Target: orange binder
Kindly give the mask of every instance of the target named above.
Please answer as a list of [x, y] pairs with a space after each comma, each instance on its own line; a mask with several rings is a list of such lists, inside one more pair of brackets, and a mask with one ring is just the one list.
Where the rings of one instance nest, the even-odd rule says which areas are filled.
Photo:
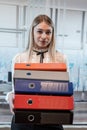
[[73, 101], [74, 103], [73, 98], [73, 96], [53, 96], [49, 95], [51, 96], [45, 95], [47, 96], [43, 95], [26, 95], [22, 94], [24, 95], [19, 94], [15, 94], [14, 107], [16, 109], [30, 109], [45, 110], [73, 110], [74, 106]]
[[14, 67], [15, 70], [49, 70], [62, 71], [67, 71], [67, 67], [65, 63], [16, 63]]

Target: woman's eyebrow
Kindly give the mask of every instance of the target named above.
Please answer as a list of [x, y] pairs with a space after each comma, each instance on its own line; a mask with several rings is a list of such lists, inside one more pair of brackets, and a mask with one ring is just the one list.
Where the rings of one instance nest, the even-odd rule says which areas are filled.
[[37, 28], [37, 30], [44, 31], [51, 31], [51, 29], [45, 29]]

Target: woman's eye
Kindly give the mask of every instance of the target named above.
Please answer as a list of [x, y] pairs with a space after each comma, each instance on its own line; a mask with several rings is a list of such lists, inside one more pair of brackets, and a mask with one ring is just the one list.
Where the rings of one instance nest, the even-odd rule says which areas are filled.
[[49, 31], [45, 33], [48, 35], [50, 35], [52, 33]]
[[40, 31], [36, 31], [39, 33], [37, 34], [42, 34], [44, 32]]
[[45, 32], [41, 30], [36, 31], [38, 32], [36, 33], [41, 34], [45, 33], [46, 35], [50, 35], [51, 33], [51, 31], [47, 31]]

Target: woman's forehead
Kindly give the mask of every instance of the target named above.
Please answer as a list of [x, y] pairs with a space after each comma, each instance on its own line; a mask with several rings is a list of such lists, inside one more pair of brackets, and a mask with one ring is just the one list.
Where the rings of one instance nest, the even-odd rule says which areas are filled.
[[40, 29], [47, 30], [49, 30], [47, 29], [52, 30], [52, 27], [45, 22], [42, 22], [35, 26], [35, 29]]

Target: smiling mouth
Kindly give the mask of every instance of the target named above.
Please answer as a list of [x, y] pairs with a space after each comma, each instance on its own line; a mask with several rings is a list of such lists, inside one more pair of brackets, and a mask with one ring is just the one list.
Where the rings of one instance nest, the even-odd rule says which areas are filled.
[[40, 41], [41, 44], [46, 44], [48, 42], [44, 41]]

